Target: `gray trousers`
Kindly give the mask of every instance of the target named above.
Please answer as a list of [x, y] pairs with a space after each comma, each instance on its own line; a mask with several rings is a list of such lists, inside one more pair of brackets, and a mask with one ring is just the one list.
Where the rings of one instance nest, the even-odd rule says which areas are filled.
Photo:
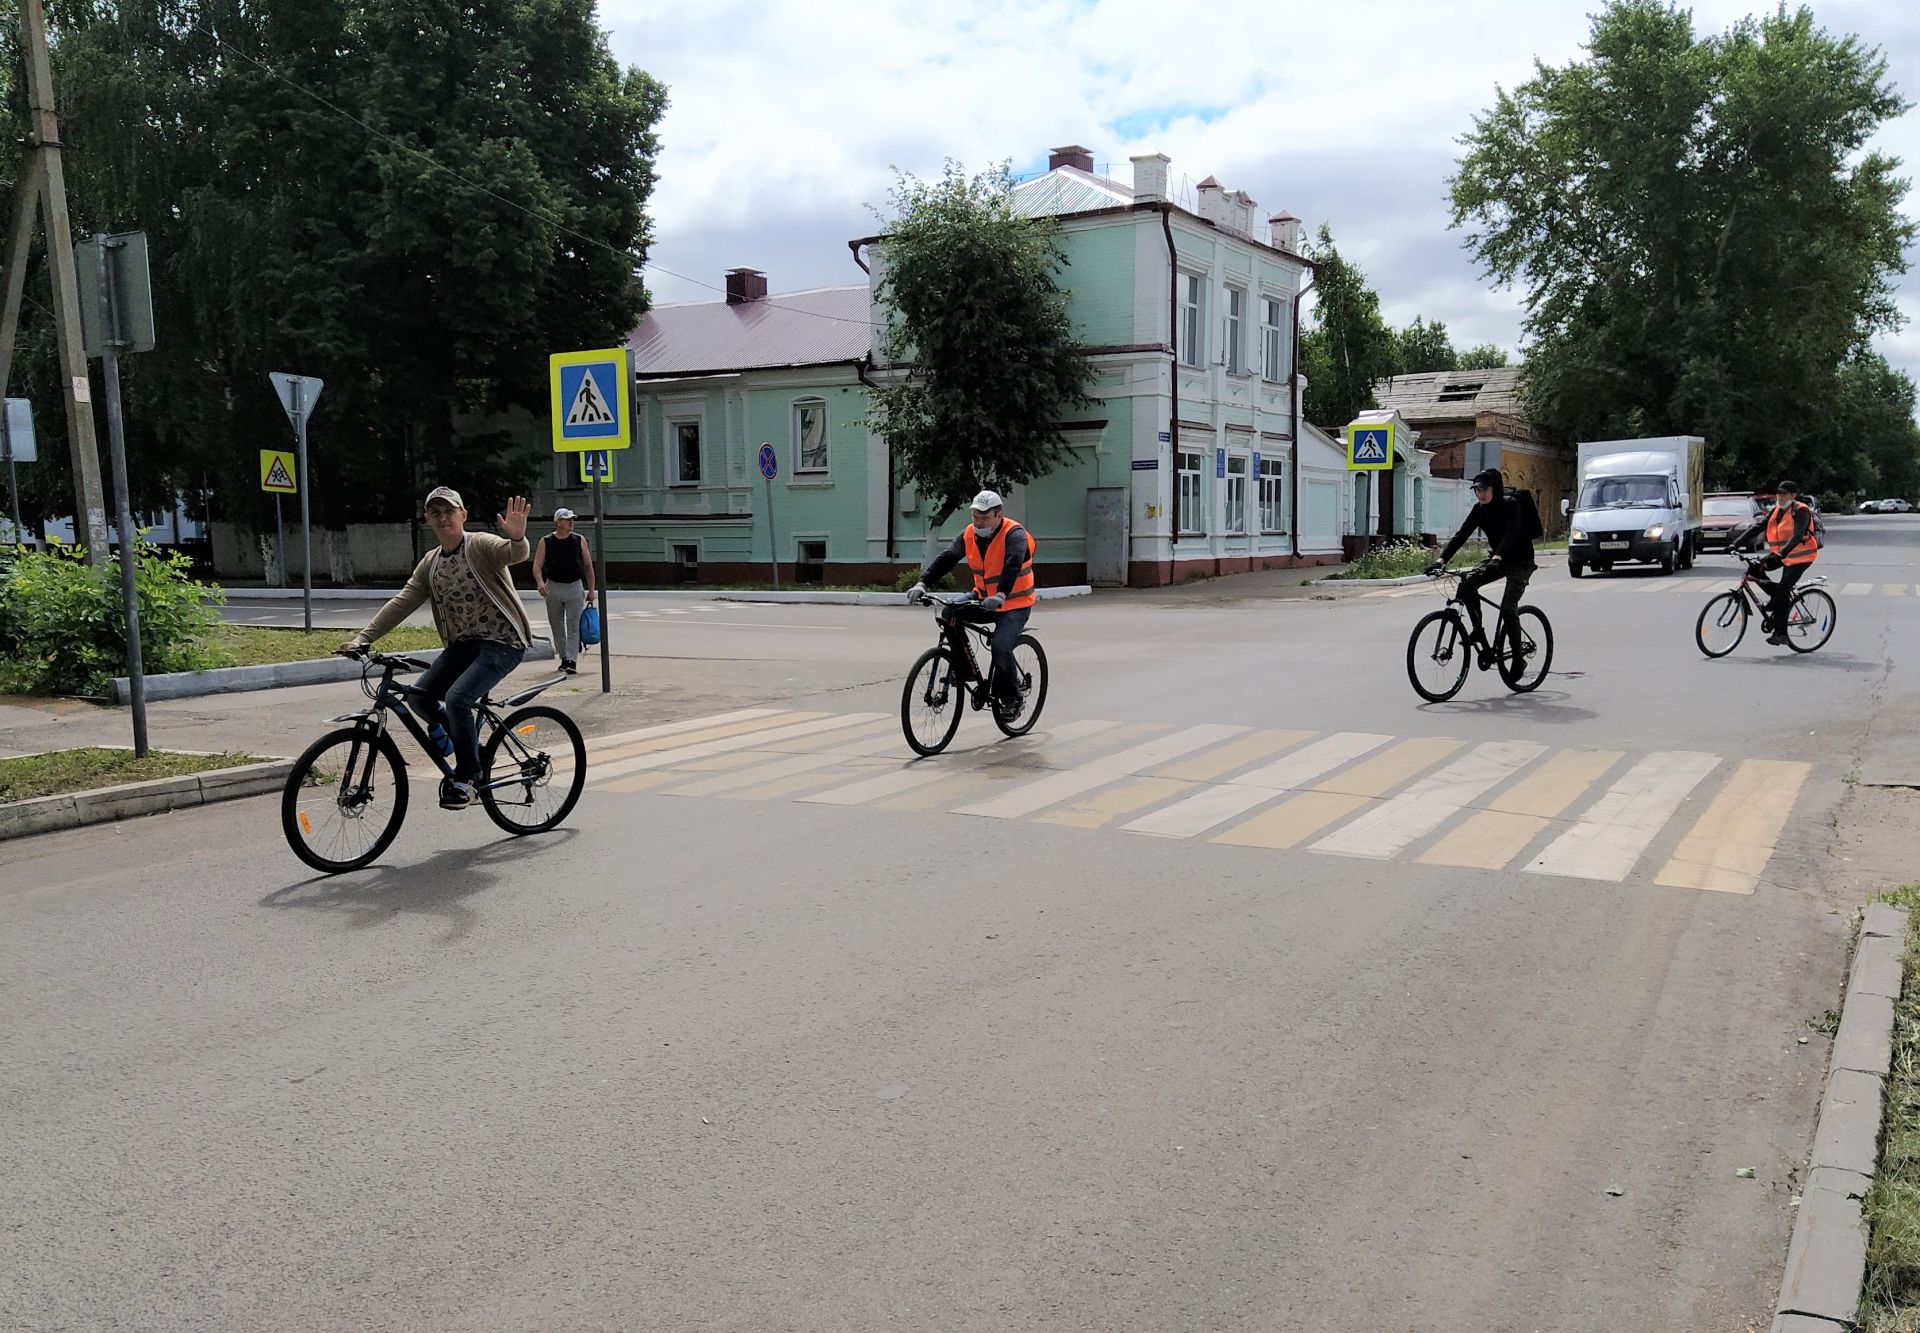
[[545, 597], [553, 646], [556, 656], [563, 661], [576, 661], [580, 654], [580, 623], [585, 604], [584, 581], [562, 582], [547, 580]]

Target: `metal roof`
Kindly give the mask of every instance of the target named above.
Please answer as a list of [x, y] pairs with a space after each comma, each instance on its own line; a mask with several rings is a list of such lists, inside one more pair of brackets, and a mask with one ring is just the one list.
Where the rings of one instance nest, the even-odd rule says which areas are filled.
[[1375, 382], [1374, 395], [1382, 409], [1396, 409], [1408, 423], [1469, 419], [1490, 411], [1525, 418], [1526, 409], [1521, 387], [1522, 365], [1480, 370], [1433, 372], [1392, 377]]
[[869, 353], [871, 345], [870, 289], [863, 284], [780, 294], [738, 305], [720, 301], [659, 306], [647, 312], [629, 340], [637, 377], [647, 377], [849, 362]]
[[1063, 165], [1014, 187], [1012, 194], [1012, 208], [1017, 215], [1025, 217], [1056, 216], [1131, 205], [1134, 201], [1132, 189], [1108, 178]]

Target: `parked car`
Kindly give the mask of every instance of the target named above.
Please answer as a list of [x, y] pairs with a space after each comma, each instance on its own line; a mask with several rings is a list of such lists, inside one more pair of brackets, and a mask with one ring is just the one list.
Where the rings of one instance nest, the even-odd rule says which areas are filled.
[[1754, 496], [1744, 493], [1717, 493], [1705, 497], [1702, 525], [1696, 539], [1698, 548], [1703, 551], [1755, 551], [1763, 544], [1762, 532], [1765, 509]]
[[1912, 511], [1913, 506], [1903, 498], [1894, 497], [1861, 502], [1857, 510], [1861, 513], [1906, 513]]

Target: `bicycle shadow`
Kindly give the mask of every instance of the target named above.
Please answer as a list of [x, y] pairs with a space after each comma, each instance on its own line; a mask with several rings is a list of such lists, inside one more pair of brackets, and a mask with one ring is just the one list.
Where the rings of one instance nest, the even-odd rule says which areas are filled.
[[1728, 657], [1715, 660], [1714, 665], [1726, 664], [1753, 667], [1791, 667], [1795, 669], [1817, 669], [1855, 673], [1883, 671], [1886, 663], [1859, 658], [1851, 654], [1797, 653], [1784, 650], [1770, 656]]
[[381, 865], [338, 875], [317, 875], [271, 892], [257, 902], [260, 907], [342, 914], [351, 930], [371, 929], [401, 913], [434, 915], [445, 919], [448, 927], [439, 942], [451, 944], [467, 935], [478, 918], [468, 901], [487, 891], [531, 856], [579, 835], [579, 829], [563, 828], [544, 834], [504, 838], [482, 846], [444, 849], [408, 865]]
[[1570, 725], [1595, 719], [1598, 715], [1596, 711], [1566, 703], [1572, 697], [1565, 692], [1541, 689], [1525, 694], [1510, 694], [1474, 699], [1456, 699], [1438, 703], [1423, 703], [1416, 706], [1420, 712], [1434, 711], [1479, 713], [1536, 722], [1546, 725]]

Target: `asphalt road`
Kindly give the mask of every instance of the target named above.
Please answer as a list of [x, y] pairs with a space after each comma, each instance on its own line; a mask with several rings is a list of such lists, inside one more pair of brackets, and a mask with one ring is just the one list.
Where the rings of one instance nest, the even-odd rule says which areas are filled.
[[[1684, 578], [1539, 576], [1531, 597], [1555, 622], [1555, 676], [1524, 698], [1477, 674], [1454, 704], [1421, 707], [1404, 679], [1404, 640], [1435, 591], [1241, 598], [1229, 585], [1044, 605], [1033, 620], [1054, 665], [1041, 731], [1010, 743], [972, 714], [948, 755], [910, 766], [892, 723], [906, 664], [933, 636], [924, 611], [615, 601], [622, 708], [572, 694], [598, 739], [593, 783], [563, 832], [522, 842], [422, 801], [381, 867], [335, 880], [307, 877], [282, 844], [274, 801], [252, 800], [0, 847], [0, 1327], [158, 1329], [888, 1329], [1735, 1330], [1768, 1325], [1828, 1045], [1812, 1021], [1837, 1004], [1851, 908], [1911, 870], [1915, 794], [1849, 780], [1890, 761], [1920, 715], [1920, 518], [1837, 518], [1821, 565], [1840, 608], [1834, 641], [1806, 658], [1749, 642], [1712, 663], [1690, 641], [1718, 557]], [[354, 695], [328, 686], [259, 701], [185, 701], [159, 721], [298, 739]]]

